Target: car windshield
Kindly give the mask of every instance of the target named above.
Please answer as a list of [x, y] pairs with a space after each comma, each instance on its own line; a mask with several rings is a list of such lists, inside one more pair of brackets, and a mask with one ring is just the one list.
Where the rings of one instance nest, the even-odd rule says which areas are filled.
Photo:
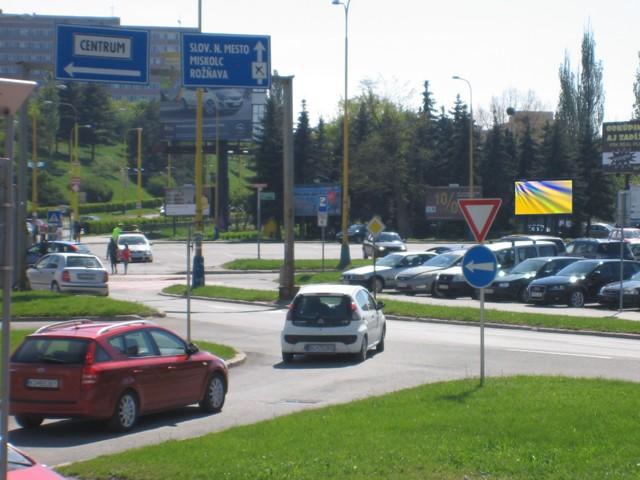
[[561, 276], [566, 276], [585, 275], [591, 272], [598, 264], [597, 262], [583, 261], [579, 261], [569, 265], [558, 271], [556, 275]]
[[456, 261], [460, 259], [462, 255], [458, 254], [450, 253], [444, 253], [432, 258], [423, 264], [423, 266], [436, 267], [445, 267], [453, 265]]
[[393, 232], [381, 232], [375, 239], [376, 242], [384, 242], [397, 241], [401, 241], [401, 238], [397, 233]]
[[41, 363], [64, 364], [84, 364], [85, 359], [88, 346], [88, 341], [83, 339], [67, 338], [37, 337], [27, 337], [12, 357], [11, 361], [18, 363]]
[[375, 262], [376, 266], [387, 266], [392, 267], [399, 263], [404, 257], [403, 255], [395, 254], [391, 254], [386, 256], [379, 259]]
[[638, 272], [631, 276], [629, 280], [640, 281], [640, 272]]
[[126, 237], [121, 235], [118, 239], [118, 244], [122, 245], [126, 244], [131, 245], [145, 245], [146, 243], [145, 238], [140, 236], [126, 236]]
[[75, 251], [82, 253], [89, 253], [90, 251], [89, 247], [85, 244], [75, 244], [76, 249], [78, 249]]
[[68, 257], [66, 263], [67, 267], [93, 268], [102, 268], [102, 266], [99, 262], [96, 257]]
[[539, 271], [546, 262], [545, 260], [537, 259], [528, 259], [515, 266], [510, 273], [515, 274], [524, 274], [535, 273]]

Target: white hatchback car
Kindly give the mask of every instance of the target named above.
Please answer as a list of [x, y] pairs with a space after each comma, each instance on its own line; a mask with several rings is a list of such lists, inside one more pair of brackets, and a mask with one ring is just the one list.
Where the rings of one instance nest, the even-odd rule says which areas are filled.
[[296, 354], [324, 355], [351, 354], [360, 362], [365, 360], [370, 349], [375, 347], [377, 352], [382, 352], [385, 346], [386, 324], [382, 302], [377, 302], [367, 289], [361, 286], [351, 285], [317, 284], [302, 287], [290, 305], [281, 337], [282, 356], [284, 364], [291, 362]]
[[125, 245], [128, 245], [131, 253], [131, 262], [153, 262], [152, 244], [143, 233], [121, 233], [118, 238], [118, 258], [120, 262], [122, 259], [122, 252], [125, 248]]
[[88, 293], [107, 296], [109, 292], [108, 285], [109, 274], [97, 256], [90, 254], [68, 253], [51, 253], [40, 258], [33, 267], [27, 270], [27, 277], [32, 290], [49, 290], [57, 292]]

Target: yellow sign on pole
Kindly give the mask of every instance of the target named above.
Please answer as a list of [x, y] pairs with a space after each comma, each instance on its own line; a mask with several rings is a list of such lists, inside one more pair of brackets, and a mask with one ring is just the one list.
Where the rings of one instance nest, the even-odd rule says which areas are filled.
[[379, 216], [376, 215], [369, 221], [367, 225], [367, 229], [374, 237], [378, 235], [380, 233], [385, 230], [386, 227]]

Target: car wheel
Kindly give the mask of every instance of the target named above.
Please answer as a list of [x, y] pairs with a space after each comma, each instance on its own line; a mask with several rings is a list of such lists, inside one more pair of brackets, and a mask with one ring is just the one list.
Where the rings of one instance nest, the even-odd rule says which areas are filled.
[[61, 293], [60, 287], [59, 287], [58, 283], [54, 281], [55, 282], [52, 282], [50, 289], [51, 291], [57, 293]]
[[571, 307], [575, 308], [579, 308], [583, 307], [585, 303], [585, 299], [584, 292], [581, 290], [574, 290], [570, 295], [568, 305]]
[[438, 289], [436, 285], [435, 284], [432, 290], [432, 296], [438, 298], [445, 298], [445, 295], [441, 292]]
[[367, 357], [368, 347], [368, 337], [365, 335], [363, 338], [360, 350], [355, 356], [356, 356], [356, 362], [361, 363], [365, 361]]
[[289, 352], [282, 352], [282, 357], [283, 363], [288, 364], [293, 362], [294, 358], [294, 354]]
[[21, 427], [25, 429], [33, 429], [39, 427], [42, 423], [44, 419], [43, 417], [26, 415], [16, 415], [15, 418], [17, 424]]
[[385, 348], [386, 327], [386, 326], [384, 324], [381, 337], [377, 345], [376, 346], [376, 352], [379, 353], [383, 352]]
[[220, 412], [225, 402], [226, 388], [224, 377], [219, 373], [214, 373], [208, 381], [204, 396], [199, 405], [202, 410], [206, 412]]
[[114, 431], [123, 432], [131, 430], [137, 421], [138, 415], [138, 403], [135, 394], [131, 391], [126, 391], [121, 395], [116, 404], [114, 413], [113, 414], [109, 421], [109, 428]]
[[529, 297], [527, 288], [526, 287], [522, 289], [519, 295], [520, 302], [525, 303], [529, 303]]
[[375, 293], [381, 293], [384, 287], [384, 283], [383, 279], [377, 276], [373, 277], [370, 281], [370, 290]]

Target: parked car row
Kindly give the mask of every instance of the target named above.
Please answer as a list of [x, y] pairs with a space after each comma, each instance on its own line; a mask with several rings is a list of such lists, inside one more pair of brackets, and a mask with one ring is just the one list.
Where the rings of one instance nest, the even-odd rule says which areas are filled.
[[[636, 261], [628, 243], [611, 240], [588, 238], [576, 239], [565, 246], [560, 238], [538, 235], [514, 235], [486, 245], [496, 256], [498, 271], [495, 281], [484, 290], [485, 298], [492, 300], [506, 300], [537, 304], [562, 304], [574, 307], [581, 307], [588, 303], [598, 302], [607, 306], [618, 306], [621, 280], [625, 281], [623, 287], [624, 305], [631, 307], [640, 306], [640, 272], [640, 262]], [[411, 252], [393, 253], [375, 260], [375, 266], [360, 267], [342, 272], [342, 284], [363, 285], [376, 294], [388, 288], [410, 295], [423, 293], [442, 298], [477, 297], [479, 291], [467, 284], [461, 264], [467, 248], [456, 248], [428, 258], [423, 254], [431, 252]], [[623, 265], [621, 273], [621, 246], [622, 244]]]

